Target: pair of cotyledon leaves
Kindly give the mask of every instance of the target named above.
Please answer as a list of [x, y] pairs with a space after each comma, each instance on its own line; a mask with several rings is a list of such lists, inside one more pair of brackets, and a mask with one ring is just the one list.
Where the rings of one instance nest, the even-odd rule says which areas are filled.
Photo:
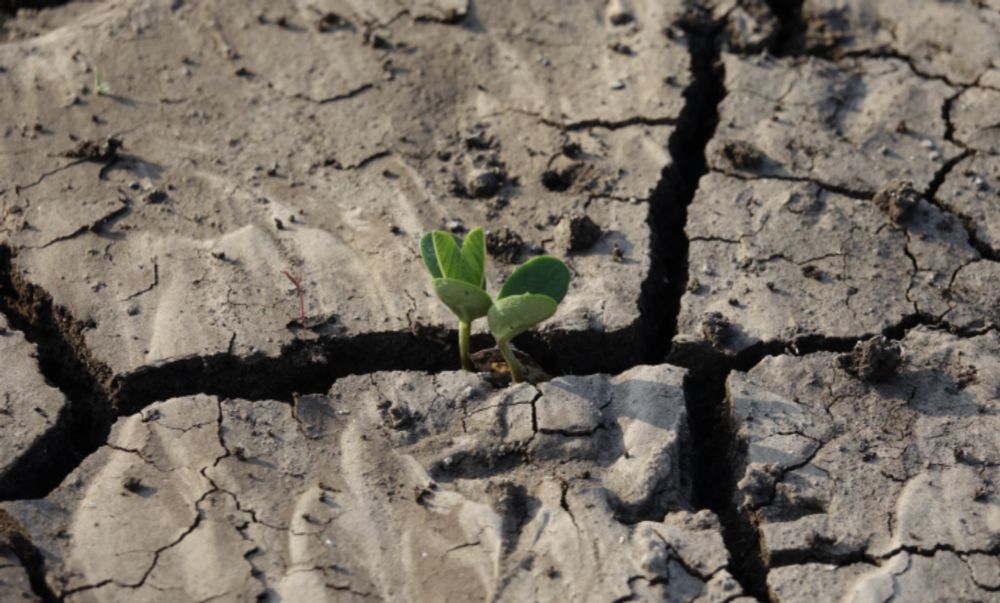
[[463, 240], [447, 232], [437, 231], [426, 234], [421, 241], [421, 254], [425, 264], [433, 278], [433, 287], [439, 298], [464, 322], [468, 323], [486, 315], [491, 332], [498, 340], [509, 341], [517, 335], [552, 316], [567, 292], [570, 276], [569, 271], [563, 262], [551, 256], [536, 257], [517, 268], [504, 284], [494, 302], [485, 290], [485, 237], [481, 228], [475, 228]]

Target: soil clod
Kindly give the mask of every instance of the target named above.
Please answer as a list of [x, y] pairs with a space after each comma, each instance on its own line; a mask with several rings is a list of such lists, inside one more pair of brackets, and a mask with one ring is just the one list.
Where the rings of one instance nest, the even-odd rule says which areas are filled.
[[617, 263], [622, 263], [624, 260], [624, 253], [617, 242], [613, 242], [610, 252], [613, 261]]
[[523, 239], [519, 234], [507, 227], [502, 227], [501, 229], [488, 232], [486, 236], [486, 247], [490, 255], [503, 262], [508, 263], [515, 263], [524, 245]]
[[721, 151], [724, 158], [735, 167], [739, 169], [752, 169], [760, 166], [766, 156], [755, 146], [747, 141], [737, 140], [731, 140], [723, 144]]
[[573, 184], [576, 173], [576, 164], [572, 164], [562, 169], [549, 169], [543, 172], [541, 179], [543, 185], [548, 189], [552, 191], [561, 192], [565, 191]]
[[898, 342], [889, 340], [884, 336], [880, 335], [866, 341], [858, 342], [851, 353], [838, 356], [838, 363], [844, 370], [866, 382], [879, 382], [886, 381], [894, 375], [901, 363], [902, 351]]
[[766, 2], [762, 0], [748, 0], [741, 3], [730, 12], [727, 18], [725, 33], [727, 43], [730, 49], [736, 52], [749, 54], [759, 52], [774, 45], [778, 36], [780, 25], [777, 18]]
[[893, 222], [898, 223], [905, 221], [912, 213], [921, 199], [920, 193], [916, 190], [911, 182], [905, 181], [895, 181], [889, 183], [875, 194], [873, 201], [878, 207], [888, 215]]
[[326, 12], [316, 21], [316, 27], [319, 32], [324, 33], [353, 28], [351, 22], [334, 12]]
[[469, 197], [483, 199], [493, 197], [503, 186], [506, 180], [506, 173], [501, 170], [491, 169], [474, 171], [466, 183], [465, 188], [465, 192]]
[[822, 270], [813, 265], [806, 265], [801, 268], [802, 275], [807, 278], [822, 282], [824, 278], [825, 274]]
[[122, 483], [123, 489], [134, 494], [143, 491], [143, 485], [139, 477], [131, 476], [125, 478]]
[[148, 193], [145, 197], [145, 201], [150, 204], [157, 204], [165, 202], [169, 198], [166, 192], [162, 190], [158, 189], [154, 189]]
[[733, 328], [732, 324], [725, 316], [718, 312], [711, 312], [706, 314], [702, 322], [702, 333], [706, 341], [716, 347], [721, 347], [726, 345], [731, 339], [733, 335]]
[[556, 241], [559, 246], [571, 252], [586, 250], [590, 248], [600, 239], [602, 232], [600, 227], [588, 216], [582, 213], [574, 213], [561, 219], [555, 230]]
[[92, 140], [88, 139], [80, 140], [76, 147], [64, 153], [64, 156], [71, 158], [83, 159], [88, 161], [101, 162], [109, 162], [118, 158], [118, 151], [122, 146], [122, 140], [114, 136], [110, 136], [103, 140]]

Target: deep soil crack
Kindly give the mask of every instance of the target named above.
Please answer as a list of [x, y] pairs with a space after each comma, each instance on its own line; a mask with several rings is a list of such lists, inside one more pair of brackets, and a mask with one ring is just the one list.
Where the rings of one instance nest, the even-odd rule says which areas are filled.
[[45, 580], [44, 556], [30, 540], [20, 524], [4, 511], [0, 509], [0, 548], [6, 548], [12, 551], [19, 560], [28, 576], [30, 586], [34, 594], [44, 603], [55, 603], [59, 601]]
[[806, 25], [802, 15], [802, 6], [805, 0], [765, 0], [779, 22], [779, 29], [775, 45], [775, 56], [797, 56], [803, 52], [805, 40]]
[[689, 242], [685, 231], [688, 209], [694, 198], [701, 177], [709, 172], [706, 150], [718, 123], [718, 108], [726, 94], [720, 58], [722, 22], [700, 27], [697, 20], [687, 29], [694, 83], [685, 95], [686, 101], [677, 129], [669, 142], [674, 163], [666, 170], [651, 199], [654, 240], [654, 265], [665, 265], [666, 289], [658, 310], [666, 316], [659, 335], [658, 360], [668, 359], [689, 369], [684, 385], [692, 447], [689, 464], [695, 507], [711, 509], [723, 524], [723, 538], [730, 557], [729, 569], [746, 593], [764, 601], [771, 601], [766, 585], [766, 572], [755, 527], [740, 516], [732, 497], [735, 491], [733, 435], [726, 419], [724, 400], [726, 378], [733, 368], [748, 369], [767, 353], [779, 351], [773, 346], [752, 350], [742, 361], [730, 362], [714, 358], [687, 358], [689, 364], [672, 357], [671, 341], [676, 332], [682, 297], [687, 287]]
[[[38, 348], [38, 360], [42, 375], [70, 401], [68, 425], [64, 429], [71, 437], [43, 438], [10, 473], [24, 478], [10, 483], [0, 483], [0, 500], [43, 498], [89, 455], [97, 450], [106, 440], [115, 418], [137, 412], [155, 401], [196, 394], [255, 400], [270, 399], [290, 402], [299, 394], [326, 393], [336, 380], [347, 375], [398, 370], [434, 372], [457, 369], [456, 331], [418, 325], [408, 332], [382, 332], [313, 340], [295, 339], [276, 357], [261, 355], [241, 357], [226, 353], [180, 359], [117, 376], [92, 354], [85, 342], [86, 325], [55, 303], [47, 292], [25, 279], [14, 266], [14, 251], [0, 244], [0, 312]], [[619, 373], [648, 358], [634, 342], [650, 340], [642, 319], [626, 329], [605, 333], [561, 331], [528, 334], [517, 341], [518, 346], [533, 356], [551, 374]], [[483, 349], [493, 344], [486, 335], [475, 336], [474, 345]], [[621, 354], [593, 354], [598, 349], [624, 350]]]
[[36, 448], [23, 455], [19, 463], [12, 468], [13, 477], [0, 482], [0, 499], [41, 497], [48, 493], [89, 454], [97, 449], [106, 438], [112, 418], [111, 402], [101, 384], [111, 375], [96, 369], [83, 344], [83, 326], [58, 308], [54, 308], [46, 295], [35, 287], [19, 279], [10, 269], [11, 257], [8, 249], [0, 245], [0, 310], [7, 318], [12, 327], [22, 332], [37, 348], [39, 367], [47, 382], [59, 389], [69, 402], [67, 417], [68, 423], [57, 443], [44, 437], [36, 443]]
[[709, 171], [705, 150], [718, 124], [718, 107], [725, 94], [718, 47], [722, 23], [716, 23], [707, 29], [688, 28], [689, 46], [693, 83], [685, 92], [685, 103], [676, 128], [668, 143], [672, 162], [665, 169], [650, 199], [653, 271], [647, 282], [640, 305], [643, 315], [665, 317], [653, 332], [652, 361], [657, 362], [666, 357], [676, 331], [681, 299], [687, 286], [689, 241], [685, 231], [688, 209], [694, 198], [701, 177]]
[[[767, 586], [768, 566], [754, 519], [740, 510], [737, 499], [738, 470], [745, 458], [729, 416], [725, 382], [733, 370], [747, 371], [769, 355], [849, 351], [862, 337], [831, 338], [818, 335], [787, 341], [763, 342], [733, 357], [709, 349], [680, 354], [670, 348], [688, 281], [689, 240], [684, 232], [689, 210], [702, 176], [709, 172], [705, 150], [717, 127], [719, 104], [725, 96], [719, 51], [723, 22], [687, 26], [693, 83], [685, 92], [685, 104], [678, 119], [637, 117], [614, 123], [595, 120], [566, 124], [545, 123], [567, 130], [671, 124], [677, 126], [668, 143], [672, 163], [665, 167], [650, 200], [651, 271], [642, 288], [639, 320], [630, 327], [613, 333], [561, 332], [528, 335], [517, 342], [552, 374], [618, 373], [643, 362], [671, 362], [690, 369], [684, 385], [691, 439], [689, 470], [693, 485], [694, 506], [711, 510], [720, 517], [731, 572], [746, 593], [763, 601], [773, 600]], [[257, 356], [239, 357], [226, 353], [182, 359], [117, 377], [91, 354], [84, 341], [85, 326], [52, 301], [48, 293], [24, 279], [13, 266], [13, 250], [0, 245], [0, 312], [38, 348], [41, 373], [70, 400], [71, 437], [62, 442], [59, 450], [29, 457], [20, 473], [33, 474], [32, 482], [11, 485], [18, 498], [39, 498], [53, 489], [85, 458], [105, 442], [114, 418], [139, 411], [156, 400], [199, 393], [231, 398], [293, 400], [297, 394], [325, 393], [339, 377], [385, 370], [447, 371], [456, 368], [453, 330], [412, 325], [409, 333], [386, 332], [312, 341], [296, 340], [275, 357]], [[776, 46], [779, 57], [802, 54], [806, 25], [802, 19], [802, 0], [769, 0], [781, 24]], [[57, 600], [45, 582], [41, 553], [26, 539], [14, 548], [29, 574], [34, 591], [46, 602]], [[935, 318], [913, 314], [883, 332], [896, 340], [918, 325], [947, 326]], [[932, 199], [951, 169], [967, 156], [968, 152], [949, 161], [936, 175], [926, 195], [943, 210], [959, 215]], [[871, 199], [871, 193], [846, 190], [803, 178], [771, 177], [776, 179], [815, 182], [819, 187], [858, 199]], [[381, 151], [352, 166], [331, 165], [337, 169], [355, 169], [385, 156]], [[225, 492], [256, 522], [254, 510], [242, 508], [235, 496], [212, 483], [212, 492]], [[981, 250], [967, 221], [963, 219], [972, 243], [987, 259], [998, 260]], [[949, 140], [954, 136], [949, 116], [952, 98], [944, 108]], [[575, 522], [563, 485], [561, 505]], [[534, 397], [531, 403], [533, 431], [539, 432]], [[200, 515], [186, 533], [165, 548], [175, 545], [198, 526]], [[140, 585], [147, 579], [163, 549], [158, 550]], [[6, 515], [0, 510], [0, 536], [8, 535], [4, 522]], [[226, 452], [215, 463], [231, 454], [222, 438], [220, 410], [220, 442]], [[485, 335], [476, 337], [477, 347], [490, 345]], [[14, 497], [4, 490], [7, 484], [0, 483], [0, 499]], [[155, 288], [160, 276], [155, 272], [153, 285], [131, 297]], [[592, 434], [553, 431], [570, 437]], [[771, 559], [770, 568], [783, 564], [784, 559]], [[876, 562], [859, 554], [855, 561]], [[369, 84], [349, 94], [364, 93]]]
[[[870, 334], [857, 337], [833, 338], [818, 336], [799, 338], [794, 341], [761, 343], [735, 356], [709, 352], [673, 354], [668, 360], [672, 363], [689, 369], [685, 384], [689, 426], [693, 444], [691, 470], [694, 488], [694, 502], [697, 508], [711, 510], [719, 517], [723, 527], [723, 537], [730, 556], [730, 571], [748, 594], [769, 602], [773, 600], [767, 586], [767, 574], [770, 568], [797, 563], [783, 558], [766, 561], [761, 538], [754, 518], [739, 508], [737, 496], [737, 468], [743, 465], [745, 456], [729, 416], [726, 383], [731, 371], [747, 372], [767, 357], [788, 354], [803, 356], [824, 352], [846, 353], [853, 349], [856, 343], [868, 339]], [[931, 317], [915, 313], [882, 330], [882, 334], [893, 340], [902, 340], [908, 331], [919, 326], [942, 328], [946, 326]], [[866, 561], [865, 555], [860, 553], [849, 560]]]

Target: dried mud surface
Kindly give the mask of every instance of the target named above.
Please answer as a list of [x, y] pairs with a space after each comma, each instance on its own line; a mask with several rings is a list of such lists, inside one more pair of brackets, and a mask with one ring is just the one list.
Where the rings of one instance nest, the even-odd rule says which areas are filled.
[[[67, 601], [156, 600], [169, 590], [173, 601], [196, 601], [219, 597], [245, 601], [268, 594], [281, 600], [360, 600], [368, 597], [405, 600], [615, 600], [641, 593], [677, 600], [719, 601], [739, 594], [741, 588], [725, 569], [728, 559], [717, 519], [708, 511], [692, 512], [683, 458], [690, 446], [683, 392], [683, 369], [665, 366], [635, 368], [616, 377], [562, 377], [542, 384], [495, 389], [479, 376], [448, 372], [432, 376], [409, 372], [383, 373], [341, 379], [327, 395], [303, 395], [292, 404], [192, 396], [158, 403], [116, 424], [107, 445], [90, 457], [48, 499], [5, 505], [6, 512], [29, 529], [55, 571], [48, 578], [56, 596]], [[144, 552], [135, 551], [137, 539], [149, 545]], [[166, 518], [151, 529], [149, 516]]]
[[[473, 0], [256, 1], [98, 0], [27, 2], [0, 2], [0, 475], [0, 601], [647, 601], [762, 602], [999, 600], [1000, 596], [1000, 449], [997, 445], [1000, 382], [1000, 5], [994, 0], [587, 0], [502, 3]], [[431, 290], [417, 251], [418, 237], [435, 227], [461, 233], [480, 224], [488, 231], [490, 291], [519, 263], [544, 252], [565, 258], [574, 278], [556, 317], [517, 341], [554, 379], [511, 386], [487, 375], [457, 372], [454, 324]], [[473, 347], [490, 345], [480, 325]]]

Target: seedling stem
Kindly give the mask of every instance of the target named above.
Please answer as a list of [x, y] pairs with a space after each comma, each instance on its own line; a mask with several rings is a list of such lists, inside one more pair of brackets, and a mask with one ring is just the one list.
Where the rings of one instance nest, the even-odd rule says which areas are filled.
[[420, 241], [420, 252], [425, 266], [431, 275], [433, 289], [442, 302], [453, 312], [460, 321], [459, 346], [462, 368], [475, 371], [470, 355], [470, 328], [472, 321], [486, 316], [489, 327], [508, 366], [513, 383], [523, 381], [523, 369], [509, 346], [511, 339], [552, 316], [569, 289], [570, 271], [563, 262], [551, 256], [535, 257], [517, 268], [505, 282], [495, 300], [485, 291], [485, 265], [486, 253], [485, 236], [482, 228], [474, 228], [463, 240], [448, 232], [436, 231], [425, 234]]
[[474, 371], [475, 369], [470, 357], [471, 345], [471, 339], [470, 335], [471, 327], [470, 323], [465, 321], [460, 321], [459, 341], [461, 361], [463, 370]]
[[104, 95], [109, 95], [111, 92], [111, 88], [109, 84], [101, 78], [100, 69], [95, 67], [94, 70], [94, 84], [95, 94], [99, 96]]
[[513, 352], [510, 348], [508, 342], [499, 338], [497, 341], [497, 345], [509, 367], [512, 382], [517, 383], [523, 381], [522, 369], [520, 363]]

